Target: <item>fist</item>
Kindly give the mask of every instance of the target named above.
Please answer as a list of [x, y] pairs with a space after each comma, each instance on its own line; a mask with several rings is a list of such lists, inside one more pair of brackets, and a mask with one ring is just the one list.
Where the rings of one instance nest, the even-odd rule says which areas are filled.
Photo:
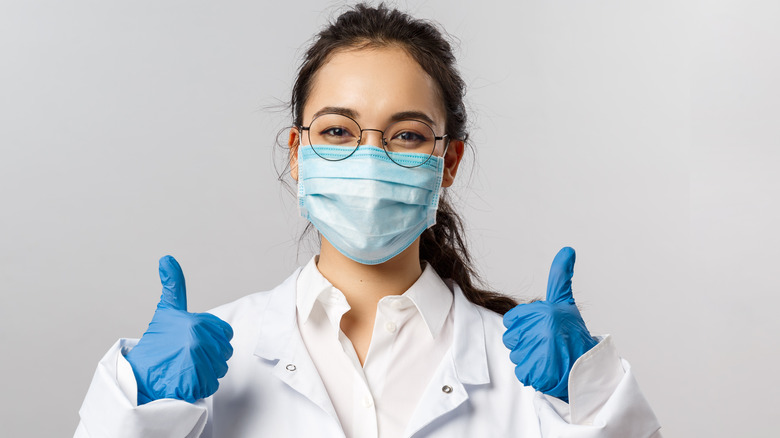
[[187, 313], [186, 289], [182, 269], [173, 257], [165, 256], [159, 260], [159, 273], [163, 288], [161, 298], [148, 329], [136, 345], [125, 357], [132, 366], [138, 388], [138, 405], [164, 398], [172, 398], [192, 402], [212, 395], [219, 387], [218, 379], [225, 376], [228, 369], [227, 362], [233, 351], [230, 341], [233, 335], [230, 325], [210, 313]]
[[565, 247], [559, 251], [554, 259], [549, 273], [546, 300], [516, 306], [504, 315], [503, 323], [507, 329], [503, 337], [504, 345], [511, 350], [510, 359], [516, 365], [515, 373], [520, 382], [537, 390], [568, 402], [568, 381], [569, 373], [575, 361], [586, 352], [597, 344], [588, 331], [573, 298], [571, 284], [575, 259], [575, 252], [571, 247]]

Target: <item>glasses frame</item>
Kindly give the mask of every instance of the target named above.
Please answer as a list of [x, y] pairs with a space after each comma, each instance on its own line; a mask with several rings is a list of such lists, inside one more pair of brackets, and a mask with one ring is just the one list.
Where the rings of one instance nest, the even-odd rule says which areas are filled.
[[[442, 156], [446, 155], [450, 141], [449, 135], [437, 136], [433, 128], [426, 122], [416, 119], [404, 119], [393, 122], [386, 127], [385, 130], [381, 130], [370, 128], [361, 128], [358, 122], [353, 118], [341, 113], [323, 113], [313, 118], [309, 126], [298, 125], [299, 130], [307, 132], [307, 139], [311, 146], [310, 128], [319, 117], [330, 115], [336, 115], [341, 116], [353, 121], [359, 129], [359, 136], [356, 144], [354, 148], [349, 154], [342, 158], [334, 159], [326, 158], [316, 154], [322, 158], [329, 161], [341, 161], [346, 159], [353, 155], [360, 146], [362, 139], [363, 131], [371, 131], [380, 132], [382, 136], [382, 148], [390, 160], [394, 163], [402, 167], [409, 168], [413, 168], [421, 166], [429, 161], [431, 156], [433, 156], [436, 149], [436, 141], [447, 139]], [[416, 165], [410, 166], [399, 163], [392, 159], [386, 147], [387, 141], [384, 134], [386, 130], [395, 124], [409, 120], [421, 123], [428, 127], [434, 135], [434, 144], [431, 152], [425, 160]]]

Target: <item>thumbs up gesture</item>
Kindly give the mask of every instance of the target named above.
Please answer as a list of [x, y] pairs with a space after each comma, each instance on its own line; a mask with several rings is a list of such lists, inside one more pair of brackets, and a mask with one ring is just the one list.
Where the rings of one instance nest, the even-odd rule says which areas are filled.
[[138, 388], [138, 406], [165, 397], [193, 402], [212, 395], [219, 386], [218, 379], [224, 377], [228, 370], [227, 361], [234, 352], [229, 342], [234, 334], [229, 324], [209, 313], [187, 313], [187, 302], [184, 278], [181, 268], [173, 257], [165, 256], [159, 260], [159, 273], [163, 288], [161, 298], [148, 329], [133, 349], [124, 356], [132, 366]]
[[575, 252], [571, 247], [565, 247], [559, 251], [553, 261], [549, 274], [546, 300], [518, 305], [504, 315], [503, 323], [507, 329], [503, 337], [504, 345], [511, 350], [510, 359], [516, 365], [515, 373], [520, 382], [537, 390], [568, 402], [568, 379], [570, 370], [577, 359], [598, 343], [592, 338], [575, 304], [572, 293], [571, 284], [575, 259]]

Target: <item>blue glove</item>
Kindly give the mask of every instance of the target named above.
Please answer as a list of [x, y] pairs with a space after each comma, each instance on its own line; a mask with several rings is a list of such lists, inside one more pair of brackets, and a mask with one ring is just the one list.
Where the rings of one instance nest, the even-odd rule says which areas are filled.
[[185, 283], [181, 268], [173, 256], [163, 256], [159, 262], [159, 273], [163, 288], [161, 298], [148, 329], [133, 349], [125, 355], [133, 369], [138, 389], [138, 405], [164, 398], [172, 398], [192, 402], [212, 395], [219, 387], [218, 379], [225, 376], [228, 368], [227, 363], [233, 352], [230, 342], [233, 332], [229, 324], [209, 313], [188, 313]]
[[597, 344], [588, 331], [572, 296], [571, 282], [575, 259], [575, 251], [569, 247], [564, 247], [558, 253], [553, 261], [549, 274], [546, 300], [518, 305], [505, 314], [503, 321], [507, 330], [502, 338], [505, 346], [511, 350], [510, 359], [516, 366], [515, 373], [520, 382], [537, 390], [568, 402], [568, 379], [571, 368], [577, 359]]

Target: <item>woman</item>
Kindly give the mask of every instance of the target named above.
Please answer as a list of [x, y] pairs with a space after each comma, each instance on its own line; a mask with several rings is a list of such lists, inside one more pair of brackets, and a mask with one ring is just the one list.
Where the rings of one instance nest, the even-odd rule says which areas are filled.
[[433, 25], [387, 8], [356, 5], [321, 32], [307, 53], [292, 92], [293, 127], [289, 131], [290, 175], [297, 181], [300, 212], [321, 232], [321, 252], [274, 290], [254, 294], [203, 314], [187, 313], [183, 272], [171, 256], [160, 260], [163, 295], [148, 330], [139, 341], [121, 339], [101, 361], [81, 410], [77, 436], [209, 437], [300, 436], [337, 437], [482, 437], [659, 437], [657, 421], [632, 378], [628, 363], [618, 357], [609, 337], [591, 338], [570, 294], [575, 252], [568, 247], [560, 251], [551, 268], [547, 300], [518, 306], [511, 298], [477, 288], [458, 219], [441, 189], [453, 185], [467, 139], [463, 87], [449, 44]]

